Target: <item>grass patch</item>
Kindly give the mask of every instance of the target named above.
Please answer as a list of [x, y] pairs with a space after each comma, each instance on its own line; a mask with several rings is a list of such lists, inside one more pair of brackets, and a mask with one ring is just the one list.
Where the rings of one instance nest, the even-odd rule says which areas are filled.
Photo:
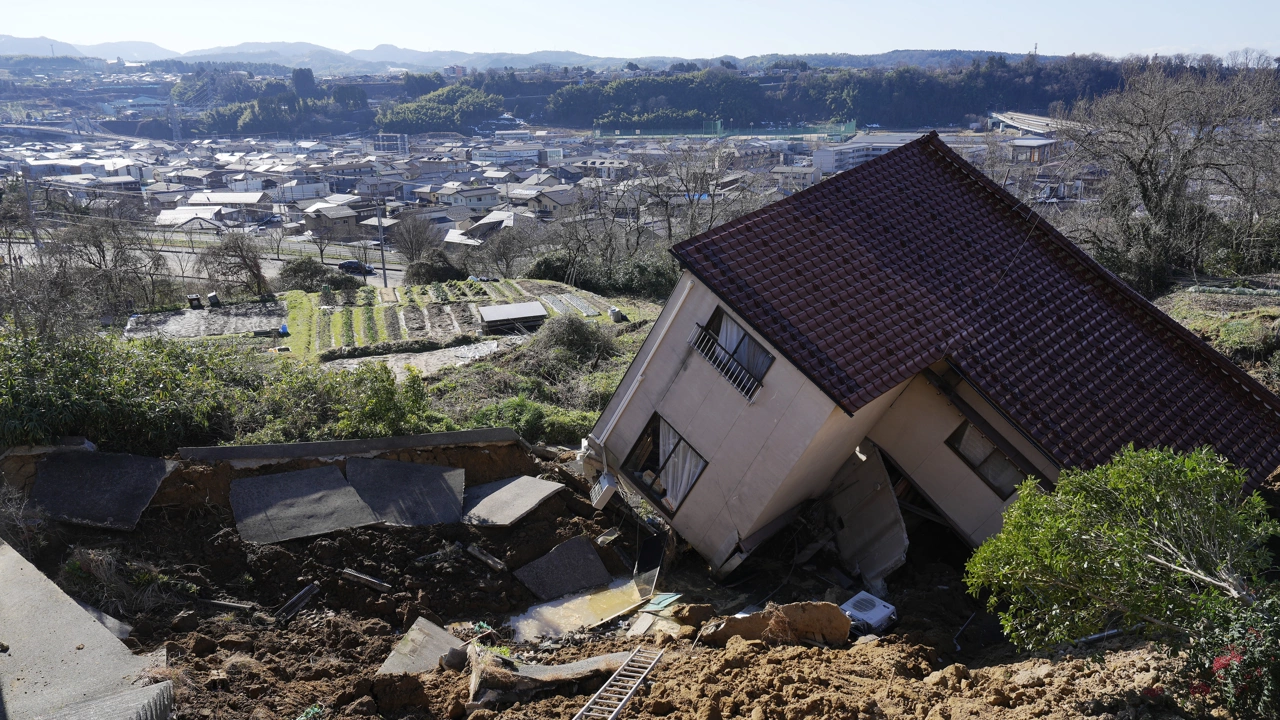
[[287, 322], [290, 334], [285, 342], [294, 356], [303, 359], [309, 359], [313, 354], [313, 349], [315, 341], [315, 315], [316, 309], [311, 297], [303, 291], [293, 290], [283, 294], [288, 309]]
[[318, 309], [315, 325], [315, 346], [316, 352], [322, 352], [332, 347], [332, 341], [333, 313], [331, 309]]
[[352, 307], [348, 306], [342, 309], [341, 313], [337, 316], [340, 326], [338, 329], [343, 346], [357, 346], [357, 342], [354, 324], [354, 313]]

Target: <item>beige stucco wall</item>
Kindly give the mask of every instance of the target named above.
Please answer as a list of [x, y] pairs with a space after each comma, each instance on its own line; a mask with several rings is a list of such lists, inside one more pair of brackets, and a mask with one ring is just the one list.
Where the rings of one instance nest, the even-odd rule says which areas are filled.
[[[673, 529], [715, 565], [721, 564], [733, 551], [739, 541], [800, 502], [823, 491], [888, 402], [850, 418], [818, 388], [717, 299], [711, 291], [686, 272], [592, 434], [599, 438], [625, 399], [649, 353], [653, 353], [642, 378], [604, 443], [615, 471], [656, 409], [709, 463], [672, 520]], [[749, 403], [716, 369], [689, 346], [688, 339], [696, 323], [705, 323], [720, 306], [776, 357], [754, 400]], [[671, 323], [659, 345], [656, 340], [666, 323]], [[693, 285], [676, 310], [687, 282]]]
[[902, 468], [956, 528], [976, 546], [1000, 528], [1002, 510], [1017, 494], [1004, 501], [945, 444], [946, 439], [965, 420], [960, 412], [937, 390], [922, 377], [916, 375], [867, 435]]

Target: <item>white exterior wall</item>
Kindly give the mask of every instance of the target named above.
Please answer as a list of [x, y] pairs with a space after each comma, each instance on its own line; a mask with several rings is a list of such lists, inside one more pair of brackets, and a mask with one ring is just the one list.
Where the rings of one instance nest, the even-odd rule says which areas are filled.
[[[707, 466], [672, 519], [673, 528], [716, 567], [722, 564], [734, 551], [739, 541], [802, 501], [821, 493], [895, 395], [893, 391], [850, 418], [775, 349], [768, 345], [708, 289], [686, 272], [593, 432], [600, 439], [625, 401], [626, 405], [604, 441], [615, 474], [655, 410], [707, 461]], [[687, 343], [696, 323], [705, 324], [719, 306], [776, 357], [753, 401], [749, 403], [719, 372]], [[651, 353], [643, 378], [632, 392], [640, 370]]]
[[867, 436], [887, 453], [937, 506], [952, 524], [976, 546], [1000, 529], [1003, 509], [1016, 498], [1016, 492], [1005, 502], [946, 444], [946, 440], [966, 418], [939, 392], [921, 376], [915, 376]]

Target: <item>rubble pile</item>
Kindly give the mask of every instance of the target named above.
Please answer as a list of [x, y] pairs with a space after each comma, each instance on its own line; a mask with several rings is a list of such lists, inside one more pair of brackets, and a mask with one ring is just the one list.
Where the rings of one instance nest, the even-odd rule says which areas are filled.
[[[262, 544], [246, 541], [230, 508], [220, 504], [150, 505], [132, 532], [48, 522], [30, 552], [34, 564], [73, 597], [127, 624], [122, 642], [136, 653], [167, 659], [152, 679], [172, 683], [174, 720], [295, 720], [299, 718], [572, 718], [639, 646], [664, 653], [625, 704], [621, 717], [717, 719], [1047, 717], [1176, 715], [1165, 683], [1172, 662], [1147, 647], [1117, 647], [1100, 664], [1066, 655], [1044, 658], [1014, 657], [1010, 647], [991, 635], [991, 620], [965, 595], [955, 567], [942, 562], [926, 540], [889, 583], [902, 618], [883, 638], [862, 634], [836, 606], [854, 596], [853, 581], [833, 570], [832, 555], [822, 550], [795, 564], [795, 548], [806, 544], [803, 526], [762, 547], [735, 579], [714, 580], [694, 552], [667, 541], [619, 499], [601, 511], [591, 506], [584, 483], [570, 471], [572, 453], [536, 448], [538, 478], [468, 483], [465, 507], [439, 506], [462, 521], [415, 527], [379, 523]], [[344, 471], [380, 516], [391, 511], [370, 494], [349, 460]], [[660, 570], [633, 574], [645, 557], [666, 546]]]

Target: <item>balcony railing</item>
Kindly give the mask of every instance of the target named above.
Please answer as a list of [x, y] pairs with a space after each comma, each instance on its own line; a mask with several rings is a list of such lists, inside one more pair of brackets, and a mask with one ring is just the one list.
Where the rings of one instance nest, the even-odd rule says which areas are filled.
[[690, 336], [689, 344], [693, 347], [733, 385], [747, 400], [752, 400], [761, 386], [761, 380], [755, 377], [740, 363], [733, 356], [732, 352], [721, 345], [716, 336], [697, 323]]

